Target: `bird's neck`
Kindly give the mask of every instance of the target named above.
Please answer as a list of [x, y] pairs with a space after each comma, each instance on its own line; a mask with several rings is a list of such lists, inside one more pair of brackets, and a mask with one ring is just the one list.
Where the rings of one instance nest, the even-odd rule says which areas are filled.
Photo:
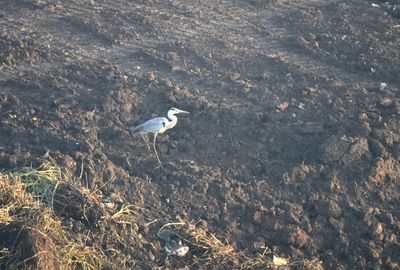
[[178, 120], [176, 116], [174, 114], [170, 113], [168, 113], [168, 117], [171, 121], [166, 124], [166, 128], [168, 129], [172, 128], [176, 125]]

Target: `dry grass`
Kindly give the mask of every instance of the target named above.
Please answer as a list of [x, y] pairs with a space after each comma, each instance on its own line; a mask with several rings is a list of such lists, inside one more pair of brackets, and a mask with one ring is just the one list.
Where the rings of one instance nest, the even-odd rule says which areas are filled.
[[[71, 182], [75, 180], [62, 173], [61, 168], [45, 164], [38, 169], [26, 168], [16, 171], [0, 174], [0, 228], [7, 228], [16, 229], [15, 235], [11, 235], [10, 239], [14, 238], [10, 244], [4, 239], [0, 241], [0, 266], [9, 268], [20, 267], [32, 264], [42, 268], [49, 267], [58, 267], [62, 269], [101, 269], [103, 258], [94, 254], [100, 254], [95, 248], [86, 246], [85, 241], [76, 241], [69, 231], [63, 227], [61, 218], [55, 214], [52, 207], [54, 195], [57, 190], [57, 186], [62, 182]], [[20, 232], [27, 232], [23, 239], [19, 239]], [[54, 260], [49, 263], [48, 256], [52, 256]]]
[[317, 258], [310, 260], [308, 259], [304, 260], [303, 266], [304, 264], [305, 268], [305, 269], [310, 270], [324, 270], [323, 261], [318, 258]]

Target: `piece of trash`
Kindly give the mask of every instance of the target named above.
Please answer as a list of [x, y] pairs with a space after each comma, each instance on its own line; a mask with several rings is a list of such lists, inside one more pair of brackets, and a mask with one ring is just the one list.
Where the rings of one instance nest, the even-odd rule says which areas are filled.
[[384, 82], [381, 82], [380, 85], [379, 90], [382, 91], [383, 91], [387, 88], [388, 84]]
[[279, 257], [278, 257], [274, 255], [273, 258], [273, 264], [277, 266], [283, 266], [288, 264], [288, 263], [287, 259]]
[[167, 229], [160, 232], [159, 231], [159, 236], [161, 240], [166, 243], [165, 244], [164, 249], [169, 256], [176, 256], [181, 257], [185, 256], [188, 252], [189, 251], [189, 247], [185, 245], [182, 245], [182, 241], [181, 240], [177, 241], [172, 239], [176, 237], [176, 234], [172, 231]]
[[188, 253], [189, 249], [189, 247], [184, 245], [183, 246], [180, 240], [177, 246], [174, 242], [170, 243], [168, 241], [166, 245], [164, 248], [168, 255], [173, 256], [183, 257], [184, 256]]
[[276, 104], [276, 108], [275, 106], [276, 110], [280, 111], [281, 112], [285, 110], [289, 107], [289, 103], [288, 102], [284, 102], [282, 103], [281, 103], [277, 105]]
[[189, 247], [187, 246], [180, 246], [182, 247], [178, 247], [180, 248], [169, 250], [166, 246], [165, 249], [168, 254], [168, 255], [175, 256], [183, 257], [184, 256], [188, 253], [189, 249]]
[[379, 4], [374, 3], [370, 4], [374, 7], [380, 7]]

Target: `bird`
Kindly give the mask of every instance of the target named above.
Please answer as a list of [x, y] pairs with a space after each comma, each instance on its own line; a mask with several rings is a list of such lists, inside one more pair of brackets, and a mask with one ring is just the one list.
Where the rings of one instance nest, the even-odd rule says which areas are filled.
[[153, 145], [156, 157], [159, 164], [161, 164], [156, 148], [156, 138], [159, 133], [164, 133], [166, 130], [171, 129], [177, 124], [178, 119], [176, 114], [189, 114], [189, 112], [175, 108], [171, 108], [168, 112], [167, 115], [168, 118], [164, 117], [159, 117], [151, 119], [135, 127], [131, 127], [132, 134], [140, 134], [146, 143], [150, 150], [150, 147], [145, 139], [144, 139], [143, 134], [153, 133], [154, 135], [153, 141]]

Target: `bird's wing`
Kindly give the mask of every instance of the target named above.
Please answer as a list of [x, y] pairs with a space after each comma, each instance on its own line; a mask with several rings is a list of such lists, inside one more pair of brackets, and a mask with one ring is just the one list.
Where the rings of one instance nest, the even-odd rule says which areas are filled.
[[154, 118], [147, 121], [143, 123], [138, 126], [132, 128], [132, 133], [134, 134], [153, 133], [163, 132], [164, 130], [165, 125], [168, 121], [168, 119], [164, 117], [157, 117], [159, 118]]

